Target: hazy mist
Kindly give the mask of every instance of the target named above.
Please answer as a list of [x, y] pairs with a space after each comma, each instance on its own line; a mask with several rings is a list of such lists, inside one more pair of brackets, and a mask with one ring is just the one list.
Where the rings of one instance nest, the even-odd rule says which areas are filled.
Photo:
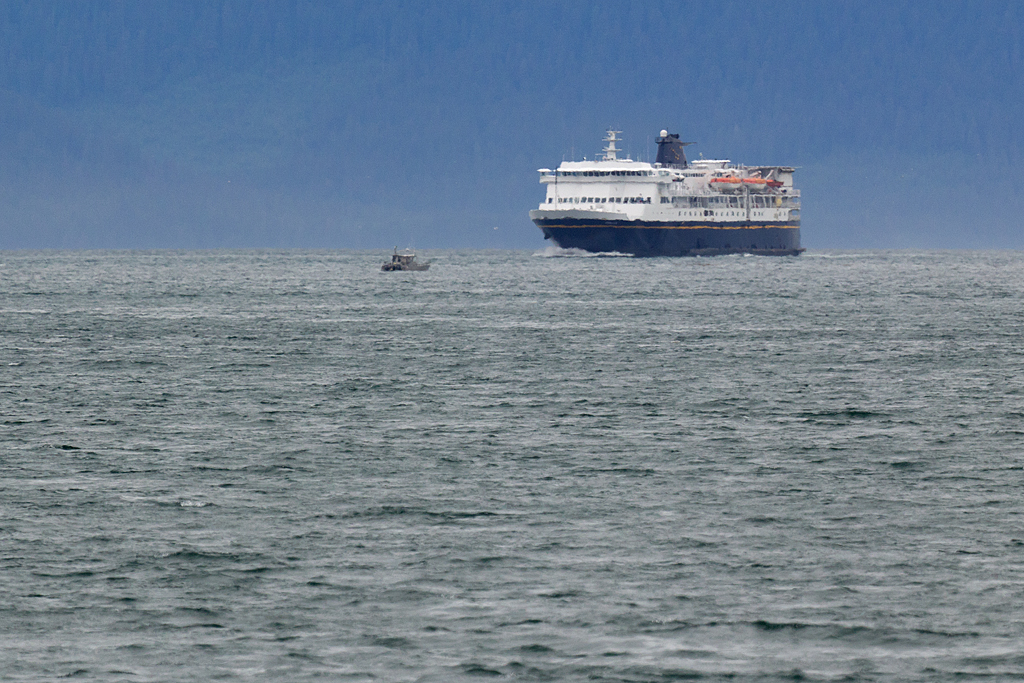
[[804, 197], [802, 236], [809, 248], [1024, 248], [1022, 154], [1024, 110], [1024, 5], [1014, 2], [507, 2], [198, 1], [149, 3], [105, 1], [11, 2], [0, 4], [0, 248], [314, 247], [367, 248], [543, 247], [545, 242], [526, 214], [543, 195], [535, 171], [571, 158], [595, 157], [608, 126], [624, 131], [625, 147], [634, 158], [653, 159], [653, 138], [662, 127], [698, 142], [691, 153], [741, 162], [794, 165]]

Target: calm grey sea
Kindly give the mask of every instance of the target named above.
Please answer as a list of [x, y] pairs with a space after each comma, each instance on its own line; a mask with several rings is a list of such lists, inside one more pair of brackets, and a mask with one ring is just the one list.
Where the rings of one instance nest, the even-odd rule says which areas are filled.
[[437, 251], [428, 273], [381, 273], [388, 252], [0, 252], [0, 679], [4, 680], [545, 681], [947, 681], [1024, 678], [1024, 252], [810, 252], [798, 258], [734, 257], [648, 260], [505, 251]]

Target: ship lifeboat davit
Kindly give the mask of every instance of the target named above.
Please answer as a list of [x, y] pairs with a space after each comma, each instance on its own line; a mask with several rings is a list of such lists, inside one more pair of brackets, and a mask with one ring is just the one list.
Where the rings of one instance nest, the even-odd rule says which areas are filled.
[[748, 188], [750, 192], [764, 192], [768, 185], [768, 179], [753, 177], [755, 178], [744, 178], [742, 182]]
[[743, 183], [738, 177], [732, 176], [728, 176], [726, 177], [721, 177], [713, 178], [708, 182], [711, 189], [722, 192], [734, 192], [740, 189]]

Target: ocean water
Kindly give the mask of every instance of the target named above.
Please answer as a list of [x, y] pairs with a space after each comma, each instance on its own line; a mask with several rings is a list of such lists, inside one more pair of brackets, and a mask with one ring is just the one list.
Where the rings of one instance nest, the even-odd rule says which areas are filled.
[[940, 681], [1024, 678], [1024, 252], [809, 252], [799, 258], [733, 257], [678, 259], [601, 258], [561, 252], [437, 251], [428, 273], [381, 273], [385, 252], [0, 252], [0, 680], [122, 681], [215, 680], [332, 681]]

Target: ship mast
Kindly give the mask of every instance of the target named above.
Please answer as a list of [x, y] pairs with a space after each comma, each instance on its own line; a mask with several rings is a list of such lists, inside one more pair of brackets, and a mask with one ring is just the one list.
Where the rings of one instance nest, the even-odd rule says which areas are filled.
[[617, 152], [622, 150], [617, 149], [615, 143], [620, 140], [616, 136], [622, 132], [609, 129], [604, 140], [608, 145], [603, 150], [604, 154], [603, 161], [613, 161], [617, 160]]

